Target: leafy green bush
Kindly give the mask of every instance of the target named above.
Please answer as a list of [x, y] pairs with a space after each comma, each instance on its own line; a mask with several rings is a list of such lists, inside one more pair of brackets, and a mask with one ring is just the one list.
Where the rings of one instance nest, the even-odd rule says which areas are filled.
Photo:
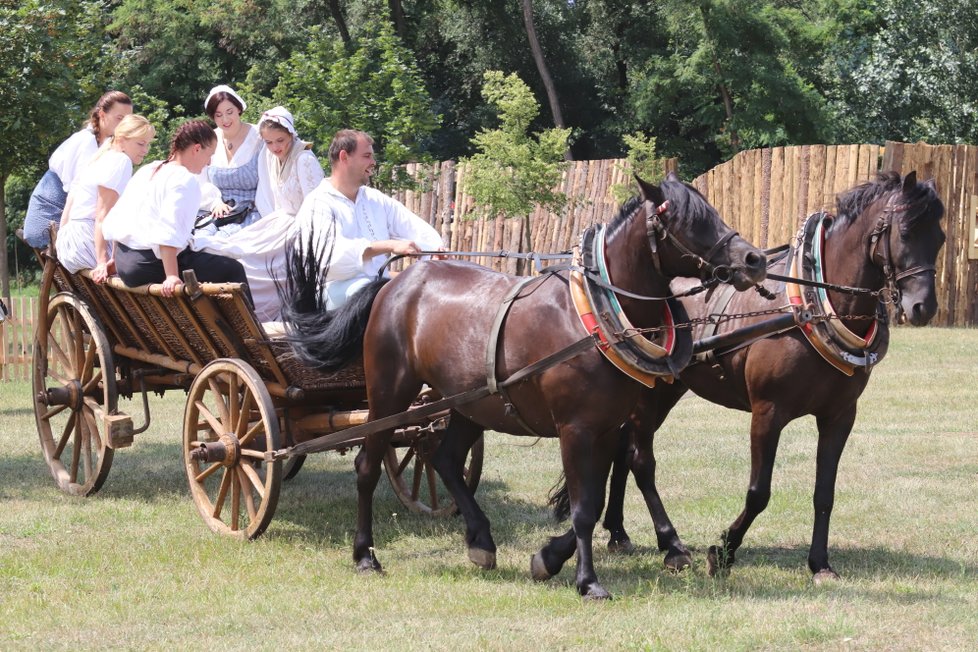
[[509, 217], [526, 216], [538, 205], [553, 211], [560, 211], [567, 202], [567, 195], [556, 189], [565, 166], [564, 158], [570, 133], [570, 129], [549, 129], [530, 136], [527, 131], [539, 112], [539, 105], [528, 86], [515, 74], [505, 75], [499, 71], [487, 71], [484, 76], [483, 96], [496, 110], [500, 123], [498, 129], [478, 131], [472, 142], [478, 153], [461, 161], [466, 167], [466, 190], [475, 200], [478, 206], [489, 215]]

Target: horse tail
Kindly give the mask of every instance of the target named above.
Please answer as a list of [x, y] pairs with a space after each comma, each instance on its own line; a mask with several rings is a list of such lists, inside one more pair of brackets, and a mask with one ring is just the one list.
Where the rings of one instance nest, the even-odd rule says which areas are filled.
[[275, 279], [276, 289], [282, 305], [282, 318], [289, 342], [296, 356], [309, 366], [328, 371], [338, 370], [362, 354], [363, 338], [374, 300], [379, 291], [390, 280], [382, 277], [375, 278], [357, 292], [339, 309], [327, 310], [326, 282], [335, 242], [335, 222], [332, 222], [325, 238], [318, 240], [311, 228], [305, 241], [300, 237], [285, 246], [286, 276], [283, 283]]
[[569, 494], [567, 487], [565, 475], [562, 472], [558, 479], [551, 488], [548, 495], [548, 504], [552, 509], [552, 513], [555, 519], [559, 522], [563, 522], [569, 518], [571, 509]]

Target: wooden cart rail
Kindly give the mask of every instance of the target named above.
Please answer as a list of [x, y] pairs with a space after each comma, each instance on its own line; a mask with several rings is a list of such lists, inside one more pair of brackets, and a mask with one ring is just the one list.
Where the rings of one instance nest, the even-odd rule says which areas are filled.
[[[307, 393], [337, 390], [362, 389], [364, 385], [362, 366], [357, 362], [335, 373], [327, 374], [305, 366], [293, 356], [287, 342], [269, 335], [248, 304], [240, 283], [198, 283], [192, 271], [184, 272], [184, 285], [178, 286], [173, 297], [163, 297], [161, 284], [130, 288], [116, 277], [103, 284], [94, 283], [87, 270], [70, 275], [48, 255], [44, 271], [59, 291], [69, 293], [83, 299], [104, 327], [115, 356], [195, 377], [209, 361], [221, 358], [235, 358], [245, 361], [255, 369], [271, 395], [301, 402]], [[42, 297], [46, 295], [42, 281]]]

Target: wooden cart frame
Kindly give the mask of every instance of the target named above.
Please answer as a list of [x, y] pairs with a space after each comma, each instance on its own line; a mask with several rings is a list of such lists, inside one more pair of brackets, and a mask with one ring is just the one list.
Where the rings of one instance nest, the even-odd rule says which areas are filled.
[[[187, 391], [181, 450], [193, 500], [209, 528], [219, 533], [253, 540], [265, 530], [274, 514], [282, 481], [297, 473], [305, 456], [269, 455], [309, 440], [365, 423], [368, 414], [362, 364], [358, 361], [335, 373], [322, 373], [298, 361], [285, 340], [270, 336], [245, 300], [241, 285], [198, 283], [192, 271], [184, 272], [184, 283], [172, 298], [162, 297], [161, 285], [127, 288], [118, 278], [97, 285], [86, 271], [71, 275], [58, 263], [54, 246], [37, 254], [43, 266], [39, 313], [34, 341], [33, 396], [37, 427], [44, 458], [60, 490], [83, 497], [97, 492], [107, 478], [116, 450], [130, 446], [150, 425], [148, 392]], [[398, 498], [411, 510], [443, 516], [457, 510], [429, 462], [447, 418], [447, 409], [398, 429], [384, 464]], [[474, 491], [482, 474], [482, 440], [472, 450], [465, 474]], [[120, 409], [120, 398], [142, 398], [142, 425]], [[330, 436], [330, 450], [346, 451], [363, 443], [363, 434], [354, 437]]]

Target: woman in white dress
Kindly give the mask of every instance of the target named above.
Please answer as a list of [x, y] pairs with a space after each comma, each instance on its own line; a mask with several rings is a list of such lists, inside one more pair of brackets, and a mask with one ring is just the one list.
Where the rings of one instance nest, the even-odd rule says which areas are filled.
[[277, 106], [263, 114], [259, 123], [260, 133], [265, 145], [258, 158], [258, 186], [256, 194], [256, 204], [262, 219], [242, 229], [229, 239], [200, 233], [195, 234], [193, 248], [238, 259], [244, 267], [254, 299], [256, 314], [262, 322], [278, 320], [281, 306], [275, 286], [275, 277], [283, 278], [285, 262], [284, 250], [287, 241], [295, 235], [294, 217], [306, 196], [319, 185], [325, 176], [322, 168], [309, 143], [302, 141], [297, 134], [292, 114], [283, 107]]
[[111, 269], [109, 249], [102, 235], [102, 222], [117, 201], [132, 175], [133, 166], [143, 162], [156, 131], [146, 118], [131, 114], [125, 117], [114, 130], [113, 136], [104, 143], [94, 158], [76, 178], [71, 188], [62, 217], [57, 240], [57, 253], [59, 261], [72, 274], [84, 269], [93, 269], [93, 279], [102, 283], [108, 276]]
[[[258, 155], [262, 149], [262, 141], [256, 127], [243, 121], [241, 117], [248, 104], [228, 85], [220, 85], [212, 88], [204, 103], [205, 113], [216, 123], [217, 148], [208, 166], [200, 177], [202, 196], [201, 210], [210, 212], [213, 219], [221, 219], [232, 210], [232, 205], [238, 207], [243, 204], [248, 207], [240, 223], [233, 223], [221, 226], [219, 231], [228, 236], [244, 226], [258, 220], [261, 216], [254, 208], [256, 190], [258, 183]], [[207, 230], [211, 233], [217, 232], [217, 225], [211, 224]]]
[[94, 106], [84, 127], [62, 143], [50, 157], [48, 170], [44, 174], [31, 194], [24, 224], [24, 238], [32, 247], [43, 248], [49, 244], [49, 227], [51, 223], [59, 223], [63, 213], [68, 193], [75, 178], [93, 158], [101, 145], [113, 134], [116, 127], [125, 116], [133, 113], [132, 101], [125, 93], [113, 90], [105, 93]]

